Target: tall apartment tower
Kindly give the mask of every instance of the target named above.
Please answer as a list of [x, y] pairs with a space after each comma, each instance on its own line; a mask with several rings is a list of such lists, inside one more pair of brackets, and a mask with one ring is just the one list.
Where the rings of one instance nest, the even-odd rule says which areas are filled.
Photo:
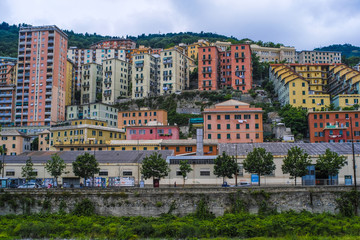
[[129, 86], [129, 63], [125, 61], [119, 60], [114, 58], [114, 59], [103, 60], [103, 79], [102, 92], [103, 90], [102, 97], [102, 103], [113, 105], [119, 97], [124, 98], [128, 98], [129, 96], [128, 90]]
[[101, 96], [102, 91], [103, 77], [103, 70], [102, 65], [94, 63], [89, 63], [82, 66], [82, 77], [83, 75], [82, 83], [81, 100], [81, 104], [85, 104], [94, 103], [98, 100], [99, 101], [103, 100], [101, 98], [97, 100], [97, 96]]
[[161, 52], [160, 57], [160, 93], [161, 95], [174, 93], [179, 91], [181, 92], [189, 87], [189, 58], [183, 53], [176, 49], [168, 49]]
[[42, 26], [38, 27], [21, 27], [19, 33], [18, 64], [15, 125], [18, 126], [47, 126], [57, 122], [65, 120], [65, 99], [66, 83], [67, 41], [67, 35], [55, 26]]
[[198, 86], [199, 90], [215, 90], [226, 87], [231, 87], [235, 90], [246, 92], [252, 88], [252, 81], [253, 83], [252, 74], [251, 51], [249, 44], [234, 44], [228, 46], [226, 50], [220, 48], [216, 46], [199, 47], [199, 70], [198, 74], [199, 84]]
[[144, 54], [137, 54], [133, 55], [132, 68], [132, 99], [137, 99], [146, 97], [150, 97], [158, 95], [160, 91], [159, 86], [160, 82], [159, 81], [159, 55], [153, 55], [146, 53]]

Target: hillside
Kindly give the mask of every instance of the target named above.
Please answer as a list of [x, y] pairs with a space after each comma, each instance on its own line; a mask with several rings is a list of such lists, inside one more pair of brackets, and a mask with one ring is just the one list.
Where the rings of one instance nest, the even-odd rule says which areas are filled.
[[[143, 34], [136, 37], [134, 36], [125, 36], [128, 38], [136, 42], [138, 46], [143, 45], [147, 47], [158, 48], [166, 48], [171, 47], [180, 43], [190, 44], [191, 43], [196, 42], [200, 39], [206, 39], [211, 42], [220, 41], [229, 41], [233, 43], [244, 43], [246, 40], [261, 46], [276, 47], [278, 48], [284, 44], [270, 42], [256, 41], [246, 38], [240, 40], [232, 36], [230, 37], [213, 33], [202, 32], [198, 33], [190, 32], [182, 32], [178, 33], [150, 34]], [[4, 56], [17, 57], [18, 38], [18, 34], [20, 26], [27, 26], [27, 24], [11, 25], [3, 21], [0, 25], [0, 56]], [[117, 38], [117, 36], [104, 36], [93, 33], [94, 34], [86, 33], [76, 33], [71, 30], [63, 30], [68, 36], [68, 46], [76, 46], [80, 48], [89, 48], [91, 44], [95, 43], [99, 41], [111, 38]]]
[[347, 58], [355, 56], [356, 57], [360, 57], [360, 47], [354, 46], [350, 44], [333, 44], [335, 45], [325, 46], [327, 47], [316, 48], [313, 50], [328, 51], [338, 51], [340, 52]]

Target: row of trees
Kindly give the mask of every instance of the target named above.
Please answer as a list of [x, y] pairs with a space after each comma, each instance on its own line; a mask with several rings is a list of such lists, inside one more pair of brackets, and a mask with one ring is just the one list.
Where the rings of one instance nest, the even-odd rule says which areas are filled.
[[[295, 179], [295, 185], [297, 184], [296, 179], [304, 176], [308, 174], [308, 168], [312, 163], [309, 154], [299, 147], [295, 146], [288, 150], [288, 154], [284, 159], [281, 169], [284, 174], [289, 174], [291, 179]], [[276, 168], [272, 154], [263, 148], [255, 148], [247, 156], [243, 163], [243, 167], [247, 173], [256, 174], [260, 177], [258, 184], [260, 185], [261, 176], [272, 174]], [[164, 158], [156, 152], [144, 158], [142, 164], [141, 173], [144, 179], [160, 179], [168, 176], [170, 169], [168, 164]], [[331, 177], [339, 174], [339, 170], [347, 163], [345, 156], [341, 156], [327, 148], [324, 154], [320, 155], [316, 162], [316, 167], [323, 173]], [[78, 156], [72, 164], [74, 175], [84, 179], [84, 182], [91, 177], [94, 179], [94, 175], [99, 173], [100, 168], [95, 156], [88, 153]], [[239, 173], [239, 166], [234, 156], [229, 156], [224, 152], [214, 160], [214, 169], [213, 173], [218, 177], [222, 177], [224, 183], [226, 177], [231, 178]], [[55, 153], [46, 164], [45, 168], [49, 174], [53, 177], [56, 183], [59, 176], [66, 173], [66, 165], [63, 159]], [[27, 181], [35, 178], [36, 174], [31, 159], [30, 157], [22, 168], [22, 175]], [[185, 185], [185, 181], [189, 172], [193, 170], [187, 160], [182, 160], [180, 163], [180, 172], [183, 178], [183, 185]]]

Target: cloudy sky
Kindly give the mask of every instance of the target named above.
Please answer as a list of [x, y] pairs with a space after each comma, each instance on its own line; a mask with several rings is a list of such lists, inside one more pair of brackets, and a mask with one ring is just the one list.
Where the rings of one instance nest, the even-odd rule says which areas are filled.
[[104, 35], [121, 36], [153, 33], [182, 32], [186, 31], [199, 32], [211, 32], [239, 38], [249, 38], [255, 40], [270, 41], [296, 47], [299, 50], [311, 49], [322, 46], [347, 43], [360, 46], [360, 0], [219, 0], [0, 0], [0, 21], [5, 21], [11, 24], [25, 23], [35, 25], [45, 25], [54, 24], [62, 29], [73, 30], [80, 33], [96, 33]]

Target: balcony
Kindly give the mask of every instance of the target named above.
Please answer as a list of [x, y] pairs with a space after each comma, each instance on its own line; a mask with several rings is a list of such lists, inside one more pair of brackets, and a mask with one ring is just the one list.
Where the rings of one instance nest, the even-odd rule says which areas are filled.
[[49, 46], [48, 49], [49, 50], [53, 50], [55, 48], [53, 46]]
[[49, 33], [48, 35], [49, 39], [50, 37], [54, 37], [54, 33]]
[[145, 78], [142, 76], [135, 76], [135, 80], [143, 80]]
[[172, 62], [172, 57], [166, 57], [168, 58], [163, 58], [163, 64], [171, 64]]
[[53, 59], [48, 59], [47, 61], [48, 63], [52, 63], [53, 61]]
[[201, 72], [203, 73], [212, 73], [212, 69], [206, 69]]
[[51, 104], [47, 104], [46, 103], [45, 108], [51, 108]]
[[47, 77], [46, 82], [52, 82], [54, 80], [52, 78], [48, 78]]
[[245, 55], [236, 55], [235, 53], [235, 59], [245, 59]]
[[46, 89], [51, 89], [52, 87], [52, 85], [46, 85]]

